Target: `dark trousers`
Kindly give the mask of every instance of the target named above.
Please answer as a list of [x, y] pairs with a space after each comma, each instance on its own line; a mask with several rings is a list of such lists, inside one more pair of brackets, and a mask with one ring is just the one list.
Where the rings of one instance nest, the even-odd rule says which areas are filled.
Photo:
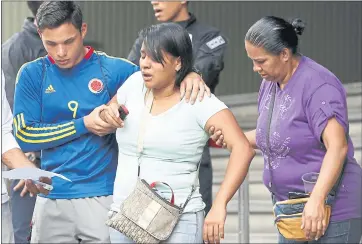
[[10, 202], [12, 211], [12, 219], [14, 235], [14, 239], [15, 243], [29, 243], [30, 229], [30, 225], [32, 218], [34, 208], [36, 199], [36, 197], [30, 197], [29, 192], [23, 197], [20, 196], [22, 189], [20, 189], [14, 193], [13, 189], [20, 180], [13, 180], [11, 184], [11, 188], [10, 192], [11, 198]]
[[204, 149], [201, 161], [199, 173], [200, 191], [203, 201], [206, 205], [205, 210], [205, 216], [210, 211], [212, 203], [212, 191], [213, 177], [213, 173], [211, 159], [209, 147], [207, 144], [204, 148]]

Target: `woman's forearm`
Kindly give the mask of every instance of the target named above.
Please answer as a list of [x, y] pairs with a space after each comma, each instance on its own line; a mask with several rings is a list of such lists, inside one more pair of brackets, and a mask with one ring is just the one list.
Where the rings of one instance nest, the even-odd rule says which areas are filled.
[[343, 164], [345, 160], [347, 154], [348, 148], [348, 144], [343, 147], [330, 147], [328, 148], [322, 163], [322, 165], [318, 179], [314, 188], [312, 192], [311, 197], [324, 201], [332, 188], [336, 182], [341, 172]]
[[252, 147], [252, 148], [257, 149], [258, 149], [256, 143], [256, 131], [254, 128], [254, 130], [246, 132], [245, 135], [247, 138], [249, 142]]
[[234, 146], [231, 153], [223, 183], [221, 185], [220, 189], [217, 194], [214, 203], [216, 205], [226, 206], [226, 205], [230, 200], [238, 189], [244, 180], [248, 172], [249, 167], [252, 160], [255, 155], [255, 152], [249, 145], [247, 146], [244, 145]]

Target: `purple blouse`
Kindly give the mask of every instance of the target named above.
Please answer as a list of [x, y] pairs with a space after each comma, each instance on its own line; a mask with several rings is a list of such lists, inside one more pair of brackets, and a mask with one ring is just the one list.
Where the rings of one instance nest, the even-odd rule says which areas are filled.
[[[277, 86], [273, 113], [270, 130], [270, 155], [266, 149], [266, 137], [268, 113], [273, 82], [263, 80], [260, 88], [258, 102], [258, 110], [259, 114], [256, 131], [256, 144], [263, 154], [264, 158], [264, 171], [263, 180], [269, 191], [270, 175], [267, 158], [269, 157], [272, 169], [273, 186], [277, 200], [288, 200], [288, 192], [293, 191], [304, 192], [303, 182], [301, 178], [303, 174], [310, 172], [319, 172], [326, 150], [321, 141], [322, 133], [329, 119], [335, 117], [347, 132], [349, 127], [347, 110], [346, 93], [342, 84], [336, 76], [324, 67], [307, 57], [303, 56], [297, 69], [283, 90]], [[354, 158], [354, 147], [352, 141], [348, 138], [348, 162], [346, 166], [342, 182], [332, 209], [331, 221], [338, 221], [361, 217], [362, 193], [362, 170]]]

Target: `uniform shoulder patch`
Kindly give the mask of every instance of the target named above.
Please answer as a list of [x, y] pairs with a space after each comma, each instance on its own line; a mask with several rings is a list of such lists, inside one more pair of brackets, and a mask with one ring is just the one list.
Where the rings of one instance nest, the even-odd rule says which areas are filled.
[[211, 49], [214, 49], [219, 46], [226, 43], [223, 37], [222, 36], [218, 36], [214, 38], [205, 44]]

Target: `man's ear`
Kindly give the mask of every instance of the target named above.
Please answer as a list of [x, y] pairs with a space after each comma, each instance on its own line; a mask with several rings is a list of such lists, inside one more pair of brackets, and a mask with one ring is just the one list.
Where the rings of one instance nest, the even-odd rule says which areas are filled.
[[84, 39], [87, 33], [87, 24], [86, 23], [82, 23], [81, 29], [81, 33], [82, 39]]

